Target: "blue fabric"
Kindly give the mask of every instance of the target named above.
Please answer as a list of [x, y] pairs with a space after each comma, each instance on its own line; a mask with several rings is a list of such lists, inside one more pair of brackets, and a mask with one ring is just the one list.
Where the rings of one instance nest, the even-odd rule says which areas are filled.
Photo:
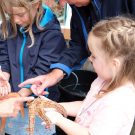
[[82, 27], [81, 25], [82, 28], [85, 41], [85, 46], [87, 49], [87, 45], [88, 33], [86, 29], [86, 27], [83, 19], [79, 12], [74, 5], [73, 9], [74, 8], [78, 15], [81, 22]]
[[55, 63], [57, 64], [51, 64], [50, 69], [53, 69], [57, 67], [58, 68], [63, 70], [67, 73], [68, 77], [72, 71], [70, 68], [65, 65], [60, 63]]
[[[85, 24], [83, 19], [79, 12], [74, 5], [73, 9], [74, 8], [78, 15], [80, 19], [82, 27], [84, 37], [85, 41], [85, 45], [86, 51], [88, 48], [88, 43], [87, 45], [88, 36], [88, 32], [87, 32]], [[81, 63], [77, 65], [76, 65], [71, 69], [73, 70], [77, 70], [81, 68], [85, 62], [86, 60], [86, 58], [85, 58], [79, 62]]]
[[101, 4], [100, 0], [94, 0], [94, 3], [97, 9], [99, 16], [100, 19], [101, 17]]
[[[9, 72], [11, 75], [10, 81], [12, 92], [17, 92], [21, 89], [17, 86], [21, 83], [22, 80], [26, 80], [30, 78], [33, 78], [37, 76], [46, 74], [51, 71], [50, 70], [50, 65], [53, 63], [57, 63], [59, 59], [59, 56], [66, 47], [64, 38], [62, 33], [61, 32], [60, 25], [57, 19], [54, 14], [53, 19], [48, 22], [43, 29], [43, 30], [38, 29], [35, 22], [34, 24], [33, 22], [32, 28], [33, 34], [35, 38], [34, 46], [30, 47], [31, 43], [31, 39], [28, 32], [25, 32], [26, 38], [26, 42], [24, 42], [23, 31], [20, 31], [20, 27], [18, 25], [17, 28], [17, 33], [16, 37], [10, 38], [6, 40], [8, 41], [4, 41], [0, 39], [0, 50], [1, 48], [0, 55], [0, 65], [2, 66], [2, 70], [6, 72], [9, 68]], [[44, 14], [45, 16], [46, 11], [45, 9]], [[20, 61], [22, 62], [20, 64], [19, 60]], [[22, 46], [23, 43], [23, 48]], [[21, 73], [20, 71], [21, 68]]]
[[[71, 26], [71, 39], [69, 43], [70, 46], [69, 49], [65, 50], [63, 54], [61, 56], [59, 62], [60, 63], [72, 69], [75, 65], [79, 64], [81, 60], [88, 57], [90, 54], [90, 53], [86, 47], [86, 36], [84, 36], [84, 33], [88, 33], [97, 22], [108, 17], [111, 17], [119, 15], [127, 14], [131, 14], [135, 15], [135, 0], [91, 0], [90, 4], [86, 6], [79, 7], [75, 7], [75, 5], [70, 5], [72, 9]], [[84, 26], [83, 27], [81, 21], [82, 20], [83, 20], [85, 27]], [[86, 29], [87, 32], [84, 32], [85, 29], [83, 28], [87, 28]], [[80, 15], [82, 19], [80, 20], [80, 16], [79, 18]], [[79, 16], [78, 15], [79, 12]]]
[[20, 31], [22, 32], [23, 36], [23, 40], [22, 45], [20, 51], [19, 59], [20, 67], [20, 82], [23, 82], [24, 80], [24, 72], [23, 59], [24, 48], [26, 44], [26, 36], [24, 31], [23, 33], [23, 29], [21, 26]]
[[79, 70], [83, 65], [87, 59], [86, 57], [85, 60], [84, 58], [81, 62], [80, 60], [80, 64], [76, 65], [72, 68], [72, 72], [74, 70]]
[[[43, 30], [38, 29], [35, 22], [34, 24], [33, 22], [32, 29], [33, 33], [35, 37], [35, 41], [33, 46], [29, 47], [31, 44], [31, 39], [28, 33], [29, 32], [25, 32], [25, 37], [26, 35], [27, 39], [25, 42], [23, 33], [24, 32], [19, 30], [20, 26], [17, 26], [17, 33], [16, 37], [10, 38], [6, 40], [8, 41], [2, 40], [0, 38], [0, 50], [1, 48], [0, 55], [1, 55], [0, 60], [0, 65], [2, 65], [2, 70], [4, 71], [8, 71], [11, 75], [10, 81], [12, 92], [17, 92], [21, 89], [18, 86], [19, 83], [24, 79], [24, 80], [48, 73], [50, 70], [50, 64], [58, 62], [59, 56], [59, 55], [65, 48], [65, 41], [60, 29], [60, 25], [56, 17], [54, 16], [52, 20], [46, 21], [42, 21], [41, 25], [46, 24], [46, 25]], [[23, 120], [20, 115], [20, 113], [17, 118], [8, 118], [5, 130], [8, 134], [15, 135], [27, 135], [26, 129], [28, 126], [28, 111], [26, 107], [25, 110], [25, 116]], [[55, 127], [53, 127], [50, 131], [49, 129], [45, 129], [41, 124], [41, 120], [37, 117], [35, 121], [36, 122], [35, 127], [35, 134], [33, 135], [46, 135], [44, 134], [50, 135], [54, 133], [55, 133]], [[58, 101], [60, 94], [58, 89], [57, 86], [55, 86], [48, 89], [49, 93], [48, 98], [49, 98], [55, 101]], [[23, 66], [23, 71], [22, 68], [20, 73], [20, 66]], [[43, 14], [47, 13], [45, 9]], [[44, 17], [41, 19], [45, 20], [47, 19], [43, 19], [46, 16], [42, 16]], [[31, 86], [29, 85], [26, 87], [28, 88]], [[21, 55], [20, 53], [21, 50]]]
[[40, 26], [43, 27], [54, 18], [54, 15], [49, 7], [43, 4], [42, 6], [46, 11], [40, 23]]
[[[12, 135], [29, 135], [26, 129], [28, 128], [28, 110], [29, 109], [25, 108], [25, 115], [23, 119], [21, 115], [20, 112], [16, 118], [7, 118], [7, 120], [5, 130], [6, 133]], [[35, 124], [34, 135], [51, 135], [55, 133], [55, 128], [54, 124], [51, 128], [52, 129], [46, 129], [45, 126], [41, 125], [42, 120], [38, 117], [36, 115]]]
[[[19, 59], [20, 67], [20, 82], [23, 82], [24, 80], [24, 71], [23, 58], [24, 50], [26, 43], [27, 38], [26, 37], [25, 31], [23, 27], [20, 28], [20, 32], [21, 32], [23, 36], [23, 40], [22, 45], [20, 51]], [[43, 4], [42, 6], [45, 11], [45, 13], [42, 18], [40, 22], [40, 26], [43, 27], [48, 23], [54, 18], [54, 16], [50, 8], [47, 6]]]

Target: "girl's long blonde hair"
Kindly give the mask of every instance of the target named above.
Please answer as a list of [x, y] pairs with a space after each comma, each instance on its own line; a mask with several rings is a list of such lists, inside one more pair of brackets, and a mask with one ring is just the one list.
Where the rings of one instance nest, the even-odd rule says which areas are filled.
[[120, 86], [124, 78], [128, 79], [128, 80], [133, 82], [134, 85], [135, 83], [135, 21], [134, 19], [120, 16], [117, 17], [114, 17], [107, 20], [100, 21], [100, 22], [95, 25], [92, 30], [93, 35], [103, 40], [101, 48], [102, 47], [105, 53], [109, 58], [122, 57], [124, 61], [122, 65], [122, 68], [117, 75], [114, 75], [113, 79], [112, 79], [106, 92], [112, 91], [114, 89]]
[[[15, 23], [13, 18], [12, 13], [8, 15], [8, 18], [5, 12], [5, 9], [9, 9], [10, 8], [11, 13], [12, 11], [12, 7], [24, 7], [27, 11], [29, 14], [29, 18], [30, 22], [29, 26], [25, 29], [25, 32], [29, 32], [29, 34], [31, 38], [31, 45], [29, 46], [33, 46], [34, 42], [34, 38], [32, 30], [32, 25], [36, 20], [36, 24], [39, 29], [42, 29], [39, 24], [43, 14], [42, 1], [43, 0], [0, 0], [0, 14], [2, 21], [1, 25], [2, 35], [3, 39], [7, 39], [7, 38], [16, 36], [17, 34], [17, 27]], [[35, 18], [32, 18], [32, 14], [31, 9], [35, 3], [38, 3], [39, 5], [39, 7], [36, 14]], [[11, 33], [9, 31], [8, 25], [12, 26], [10, 27], [10, 31], [12, 31], [12, 36]]]

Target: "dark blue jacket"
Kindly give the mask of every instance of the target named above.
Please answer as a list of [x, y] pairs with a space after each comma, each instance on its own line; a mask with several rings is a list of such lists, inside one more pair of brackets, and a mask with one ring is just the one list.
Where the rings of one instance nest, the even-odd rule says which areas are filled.
[[19, 91], [18, 84], [29, 78], [48, 73], [50, 70], [50, 64], [58, 62], [59, 56], [65, 48], [66, 47], [64, 38], [62, 33], [61, 32], [59, 22], [51, 11], [47, 6], [43, 6], [44, 10], [44, 14], [40, 23], [40, 25], [45, 28], [43, 30], [39, 30], [34, 23], [32, 27], [35, 39], [35, 43], [34, 43], [33, 47], [28, 48], [31, 44], [31, 40], [29, 34], [24, 32], [23, 29], [18, 27], [18, 33], [16, 37], [5, 40], [7, 41], [1, 40], [0, 41], [0, 65], [2, 66], [2, 70], [7, 72], [11, 74], [10, 83], [11, 81], [12, 90], [15, 91]]
[[71, 41], [68, 43], [70, 44], [70, 48], [64, 51], [63, 55], [60, 58], [60, 59], [59, 63], [52, 64], [51, 66], [52, 70], [53, 68], [57, 68], [62, 69], [66, 73], [69, 75], [74, 68], [74, 66], [79, 64], [81, 60], [85, 59], [86, 58], [90, 55], [90, 53], [87, 46], [87, 36], [89, 32], [96, 22], [100, 21], [102, 19], [119, 15], [127, 14], [129, 13], [135, 15], [135, 0], [91, 0], [91, 2], [88, 6], [80, 7], [76, 7], [73, 5], [71, 5], [72, 10], [71, 25]]

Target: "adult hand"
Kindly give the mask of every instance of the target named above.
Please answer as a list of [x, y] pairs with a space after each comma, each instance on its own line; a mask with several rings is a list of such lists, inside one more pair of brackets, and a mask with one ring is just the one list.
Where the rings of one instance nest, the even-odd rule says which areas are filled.
[[0, 101], [0, 117], [8, 117], [12, 116], [15, 117], [18, 113], [20, 109], [20, 103], [27, 101], [30, 101], [34, 99], [34, 97], [19, 97], [15, 98], [12, 98], [6, 99], [2, 101]]
[[64, 76], [64, 74], [62, 70], [58, 69], [54, 69], [53, 71], [45, 75], [41, 75], [37, 77], [29, 79], [20, 84], [19, 87], [22, 87], [29, 84], [32, 84], [31, 88], [32, 92], [36, 95], [45, 95], [44, 90], [44, 89], [54, 85], [58, 83]]
[[2, 71], [1, 66], [0, 67], [0, 95], [3, 96], [4, 96], [11, 92], [11, 88], [9, 82], [8, 81], [8, 77], [7, 79], [4, 73], [6, 73]]

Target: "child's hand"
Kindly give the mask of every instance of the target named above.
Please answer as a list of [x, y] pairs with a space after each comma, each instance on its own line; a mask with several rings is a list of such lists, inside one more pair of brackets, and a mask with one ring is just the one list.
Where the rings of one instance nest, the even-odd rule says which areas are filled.
[[18, 113], [21, 108], [20, 107], [20, 103], [27, 101], [30, 101], [34, 99], [34, 97], [19, 97], [15, 98], [11, 98], [4, 100], [0, 102], [0, 117], [7, 117], [11, 116], [15, 117]]
[[[45, 114], [50, 120], [52, 124], [56, 124], [58, 119], [63, 118], [63, 115], [56, 111], [55, 108], [44, 108]], [[40, 96], [41, 99], [51, 101], [51, 100], [43, 96]], [[46, 123], [44, 122], [40, 123], [43, 125], [46, 125]]]
[[0, 65], [0, 95], [3, 96], [4, 96], [11, 92], [11, 88], [7, 78], [5, 76], [3, 71], [2, 73], [1, 67]]
[[[58, 112], [53, 108], [44, 108], [45, 112], [45, 115], [48, 117], [52, 124], [57, 124], [57, 121], [61, 119], [62, 117], [63, 119], [63, 115]], [[42, 125], [47, 124], [44, 122], [42, 122]]]

